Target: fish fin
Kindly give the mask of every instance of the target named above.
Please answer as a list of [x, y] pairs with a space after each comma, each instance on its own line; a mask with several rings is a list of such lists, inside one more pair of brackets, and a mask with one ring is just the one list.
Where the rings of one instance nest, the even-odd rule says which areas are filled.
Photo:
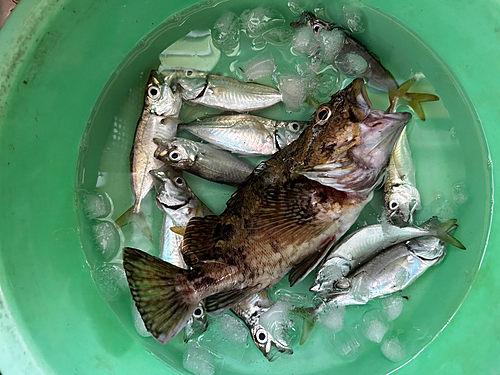
[[258, 286], [248, 287], [241, 289], [233, 289], [226, 291], [214, 294], [206, 298], [205, 299], [205, 306], [206, 312], [212, 315], [220, 315], [233, 306], [241, 302], [260, 291], [261, 288], [259, 284]]
[[408, 80], [403, 83], [403, 84], [392, 90], [389, 90], [388, 94], [389, 94], [390, 105], [386, 112], [394, 112], [397, 104], [400, 99], [405, 96], [407, 92], [411, 87], [417, 80], [417, 76], [414, 76]]
[[321, 220], [320, 213], [323, 205], [331, 204], [334, 190], [309, 180], [293, 181], [286, 186], [268, 188], [263, 192], [260, 207], [247, 222], [247, 228], [268, 241], [276, 241], [282, 246], [290, 245], [298, 241], [306, 242], [322, 233], [331, 223], [336, 218], [326, 215]]
[[136, 212], [134, 211], [135, 205], [131, 207], [114, 222], [120, 227], [126, 226], [131, 223], [135, 223], [138, 227], [143, 235], [147, 237], [150, 241], [152, 238], [152, 233], [150, 228], [142, 211]]
[[216, 240], [215, 232], [218, 224], [220, 224], [220, 216], [210, 215], [203, 217], [194, 217], [189, 221], [185, 231], [182, 248], [181, 252], [188, 267], [190, 267], [200, 262], [213, 261], [213, 255], [212, 250], [215, 244]]
[[314, 309], [310, 307], [308, 308], [303, 307], [301, 308], [297, 308], [293, 310], [293, 313], [300, 315], [303, 319], [302, 331], [299, 345], [303, 345], [306, 341], [314, 327], [317, 320], [317, 316]]
[[465, 250], [465, 246], [448, 232], [453, 232], [457, 225], [457, 219], [451, 219], [441, 224], [432, 226], [429, 231], [429, 234], [437, 238], [458, 248]]
[[170, 227], [170, 229], [172, 232], [182, 236], [186, 235], [185, 234], [186, 229], [185, 227], [181, 227], [175, 226], [174, 227]]
[[156, 340], [163, 344], [169, 342], [185, 326], [199, 302], [196, 297], [196, 292], [187, 279], [188, 271], [170, 264], [139, 250], [126, 247], [123, 251], [123, 262], [132, 296], [134, 300], [148, 331], [152, 333]]
[[336, 237], [326, 239], [322, 245], [320, 245], [315, 253], [309, 256], [304, 260], [300, 263], [294, 266], [290, 272], [288, 277], [291, 288], [292, 287], [305, 278], [324, 258], [326, 256], [332, 245], [335, 241]]
[[403, 96], [409, 106], [412, 108], [421, 120], [425, 121], [426, 117], [423, 109], [421, 103], [428, 102], [438, 101], [441, 99], [436, 95], [432, 94], [418, 93], [407, 93]]

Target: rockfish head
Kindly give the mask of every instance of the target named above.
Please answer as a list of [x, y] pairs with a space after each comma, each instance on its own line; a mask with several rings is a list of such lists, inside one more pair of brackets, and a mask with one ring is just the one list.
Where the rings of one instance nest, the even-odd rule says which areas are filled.
[[193, 193], [182, 176], [181, 172], [175, 169], [166, 163], [160, 168], [155, 170], [151, 170], [150, 173], [153, 178], [154, 185], [156, 190], [156, 199], [158, 204], [171, 209], [175, 209], [185, 205], [193, 198]]
[[174, 75], [170, 74], [162, 74], [156, 71], [152, 71], [149, 78], [146, 88], [145, 97], [145, 107], [152, 113], [161, 116], [178, 117], [182, 104], [182, 99], [174, 83]]
[[314, 115], [311, 125], [304, 137], [308, 143], [302, 162], [302, 166], [298, 167], [297, 172], [324, 185], [329, 186], [341, 191], [368, 194], [378, 186], [383, 178], [394, 144], [404, 127], [411, 118], [411, 114], [406, 112], [391, 113], [373, 108], [367, 94], [364, 81], [358, 77], [349, 86], [333, 95], [330, 102], [320, 106]]

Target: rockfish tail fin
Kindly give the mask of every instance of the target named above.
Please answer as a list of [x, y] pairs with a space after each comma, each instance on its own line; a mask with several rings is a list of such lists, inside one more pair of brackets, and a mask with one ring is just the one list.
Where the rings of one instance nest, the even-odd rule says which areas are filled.
[[135, 223], [141, 231], [142, 234], [151, 240], [152, 238], [152, 233], [150, 228], [142, 211], [135, 212], [135, 205], [131, 207], [115, 221], [118, 226], [121, 227], [125, 226], [131, 223]]
[[437, 238], [458, 248], [465, 250], [465, 246], [461, 242], [451, 235], [457, 226], [457, 219], [452, 219], [443, 223], [432, 225], [429, 229], [429, 234]]
[[196, 292], [187, 279], [188, 271], [170, 264], [139, 250], [126, 247], [123, 251], [123, 263], [132, 295], [134, 300], [148, 331], [152, 333], [156, 340], [163, 344], [168, 343], [188, 322], [193, 312], [198, 306], [199, 301], [196, 297]]

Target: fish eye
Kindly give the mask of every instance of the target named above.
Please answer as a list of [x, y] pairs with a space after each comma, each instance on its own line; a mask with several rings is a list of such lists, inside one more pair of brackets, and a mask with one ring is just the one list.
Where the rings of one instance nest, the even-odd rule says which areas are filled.
[[299, 131], [300, 127], [298, 123], [296, 122], [292, 122], [288, 124], [288, 129], [294, 132], [295, 132]]
[[150, 98], [154, 100], [154, 99], [158, 99], [160, 96], [160, 91], [158, 87], [154, 86], [150, 86], [148, 89], [147, 94]]
[[193, 71], [192, 70], [188, 70], [186, 73], [186, 77], [187, 76], [189, 77], [193, 75]]
[[262, 328], [260, 328], [256, 333], [255, 338], [256, 336], [256, 339], [259, 344], [263, 344], [267, 343], [268, 339], [268, 335], [266, 331]]
[[315, 24], [313, 27], [313, 31], [316, 33], [320, 33], [318, 32], [322, 31], [322, 26], [320, 24]]
[[193, 315], [194, 318], [200, 318], [202, 317], [204, 312], [202, 307], [198, 306], [194, 311], [192, 315]]
[[331, 109], [328, 107], [321, 107], [316, 113], [316, 124], [319, 125], [323, 125], [327, 122], [330, 117], [332, 113]]
[[177, 151], [172, 151], [169, 155], [169, 159], [174, 162], [180, 160], [181, 158], [181, 156], [179, 152]]
[[397, 201], [393, 200], [389, 202], [389, 208], [390, 210], [394, 210], [398, 209], [399, 205]]
[[185, 180], [183, 178], [179, 177], [178, 176], [175, 180], [175, 183], [179, 186], [184, 186], [185, 184]]

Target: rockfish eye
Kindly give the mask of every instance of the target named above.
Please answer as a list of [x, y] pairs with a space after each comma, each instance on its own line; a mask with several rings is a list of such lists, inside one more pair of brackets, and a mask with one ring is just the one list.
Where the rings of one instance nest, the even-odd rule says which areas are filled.
[[194, 318], [200, 318], [202, 317], [204, 312], [203, 311], [203, 310], [199, 305], [194, 311], [192, 315], [193, 315]]
[[316, 124], [319, 125], [323, 125], [327, 122], [330, 117], [332, 113], [331, 109], [328, 107], [321, 107], [316, 113]]
[[263, 344], [267, 343], [268, 339], [268, 335], [266, 331], [264, 329], [260, 328], [256, 333], [255, 337], [257, 341], [259, 344]]
[[160, 91], [158, 87], [154, 86], [150, 86], [148, 89], [147, 94], [151, 99], [158, 99], [160, 96]]
[[185, 185], [185, 180], [183, 178], [179, 177], [178, 176], [175, 180], [175, 182], [178, 186], [182, 186], [181, 187]]
[[288, 124], [288, 129], [291, 131], [295, 132], [299, 131], [300, 127], [298, 123], [296, 122], [292, 122]]
[[179, 152], [177, 151], [172, 151], [169, 155], [169, 159], [174, 162], [180, 160], [181, 158], [181, 156]]

